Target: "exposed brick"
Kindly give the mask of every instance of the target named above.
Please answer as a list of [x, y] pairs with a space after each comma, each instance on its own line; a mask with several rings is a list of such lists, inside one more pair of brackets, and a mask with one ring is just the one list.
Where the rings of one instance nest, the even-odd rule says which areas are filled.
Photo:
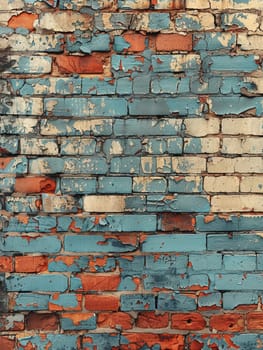
[[144, 51], [146, 46], [145, 45], [146, 40], [146, 36], [141, 34], [135, 34], [133, 33], [131, 34], [128, 33], [123, 35], [124, 40], [130, 45], [127, 50], [127, 51], [134, 52], [139, 52]]
[[54, 193], [56, 188], [56, 182], [54, 179], [46, 177], [38, 176], [40, 177], [26, 177], [16, 178], [15, 184], [14, 188], [15, 192], [26, 193], [30, 194], [31, 193]]
[[18, 272], [33, 273], [33, 272], [37, 273], [47, 271], [48, 263], [48, 258], [44, 256], [18, 256], [16, 257], [15, 258], [15, 271]]
[[14, 350], [15, 348], [15, 341], [14, 337], [2, 336], [0, 336], [0, 346], [2, 349], [9, 350]]
[[179, 313], [177, 314], [173, 314], [172, 316], [171, 323], [171, 327], [176, 329], [183, 330], [189, 330], [198, 331], [204, 329], [206, 326], [206, 322], [204, 318], [201, 314], [197, 313]]
[[18, 28], [25, 28], [29, 30], [30, 31], [34, 30], [34, 23], [38, 18], [38, 14], [23, 12], [16, 16], [12, 16], [8, 22], [8, 26], [15, 29]]
[[247, 319], [247, 328], [250, 330], [258, 330], [262, 329], [263, 323], [263, 313], [259, 311], [260, 312], [252, 312], [248, 313], [246, 317]]
[[169, 318], [168, 313], [161, 314], [157, 314], [154, 312], [143, 312], [138, 314], [136, 322], [136, 326], [140, 328], [150, 328], [154, 329], [161, 328], [165, 328], [168, 326]]
[[161, 222], [161, 230], [164, 231], [172, 231], [176, 230], [183, 231], [194, 231], [195, 225], [195, 218], [193, 215], [183, 214], [166, 213], [162, 214], [160, 218]]
[[157, 51], [192, 51], [192, 35], [190, 34], [185, 35], [177, 34], [158, 34], [156, 37], [156, 47]]
[[62, 73], [81, 73], [98, 74], [103, 73], [104, 68], [103, 67], [103, 62], [102, 57], [98, 56], [67, 56], [63, 55], [65, 56], [57, 56], [55, 60], [56, 63], [58, 67], [59, 72]]
[[0, 259], [0, 272], [12, 272], [13, 270], [13, 261], [12, 257], [8, 256], [1, 256]]
[[26, 318], [26, 326], [27, 330], [31, 330], [52, 331], [56, 331], [58, 328], [59, 324], [59, 320], [58, 315], [54, 314], [46, 313], [29, 313]]
[[211, 316], [209, 324], [210, 324], [210, 327], [218, 331], [239, 332], [244, 330], [244, 319], [242, 315], [240, 314], [224, 314], [220, 315], [215, 315]]
[[109, 328], [118, 330], [121, 329], [125, 330], [132, 329], [133, 325], [133, 319], [131, 315], [127, 313], [121, 312], [114, 312], [108, 313], [102, 312], [98, 314], [97, 322], [98, 326], [98, 327], [105, 328]]
[[86, 295], [85, 298], [85, 308], [89, 311], [118, 311], [119, 307], [119, 299], [117, 296], [111, 295]]

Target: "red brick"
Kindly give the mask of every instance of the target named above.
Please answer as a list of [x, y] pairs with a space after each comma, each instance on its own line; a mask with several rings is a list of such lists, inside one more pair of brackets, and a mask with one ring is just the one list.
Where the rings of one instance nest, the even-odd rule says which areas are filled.
[[251, 312], [247, 314], [247, 328], [250, 330], [263, 330], [263, 312]]
[[172, 316], [172, 320], [171, 327], [176, 329], [183, 330], [201, 330], [205, 328], [206, 326], [206, 322], [202, 315], [201, 314], [192, 312], [193, 313], [183, 313], [173, 314]]
[[127, 50], [127, 51], [136, 52], [140, 52], [145, 50], [145, 44], [146, 36], [141, 34], [137, 34], [133, 33], [134, 34], [128, 34], [128, 33], [123, 35], [124, 40], [130, 44], [130, 46]]
[[165, 334], [161, 334], [139, 333], [124, 333], [123, 336], [127, 340], [129, 344], [125, 345], [121, 345], [120, 350], [129, 350], [127, 349], [137, 350], [141, 349], [145, 345], [151, 348], [158, 343], [161, 349], [166, 350], [164, 349], [175, 350], [184, 350], [184, 335]]
[[88, 291], [115, 291], [117, 290], [120, 283], [120, 276], [118, 275], [105, 275], [101, 276], [101, 275], [88, 274], [82, 273], [84, 274], [80, 274], [76, 275], [76, 277], [81, 279], [82, 286], [81, 290]]
[[88, 56], [76, 56], [70, 55], [72, 56], [57, 56], [55, 61], [58, 67], [59, 72], [62, 73], [73, 73], [94, 74], [98, 74], [103, 73], [103, 61], [101, 57], [99, 56], [92, 55]]
[[34, 177], [16, 178], [15, 187], [15, 192], [26, 193], [54, 193], [56, 188], [56, 181], [53, 179], [46, 177], [40, 176], [38, 177]]
[[59, 324], [59, 320], [57, 315], [56, 314], [44, 313], [40, 313], [40, 314], [31, 312], [33, 313], [28, 314], [27, 318], [26, 319], [26, 326], [27, 330], [33, 330], [56, 331], [58, 328]]
[[34, 21], [38, 19], [38, 15], [36, 14], [24, 12], [23, 12], [18, 15], [16, 15], [12, 16], [8, 22], [8, 26], [15, 29], [18, 28], [25, 28], [29, 30], [29, 31], [33, 31], [34, 29]]
[[15, 258], [15, 271], [18, 272], [33, 273], [33, 272], [37, 273], [45, 271], [47, 271], [48, 267], [48, 261], [47, 257], [43, 256], [18, 256], [16, 257]]
[[14, 350], [15, 348], [15, 340], [12, 336], [12, 338], [7, 336], [0, 336], [0, 349], [3, 350]]
[[138, 315], [136, 323], [136, 326], [140, 328], [154, 328], [152, 329], [161, 328], [165, 328], [168, 326], [169, 320], [168, 313], [160, 314], [155, 314], [155, 312], [143, 312], [139, 314]]
[[161, 215], [161, 230], [164, 231], [172, 231], [176, 230], [181, 231], [194, 231], [195, 227], [195, 219], [192, 215], [188, 214], [179, 214], [169, 213], [165, 213]]
[[99, 313], [97, 317], [97, 321], [98, 327], [105, 328], [117, 329], [118, 331], [121, 327], [121, 329], [126, 330], [133, 328], [132, 324], [133, 320], [131, 316], [127, 313], [121, 312], [115, 312], [113, 313]]
[[210, 321], [210, 327], [219, 331], [223, 331], [234, 332], [243, 331], [244, 329], [244, 320], [242, 315], [240, 314], [234, 314], [228, 313], [230, 314], [215, 315], [211, 316]]
[[6, 256], [1, 256], [0, 259], [0, 272], [12, 272], [13, 270], [12, 257]]
[[178, 34], [158, 34], [156, 38], [156, 47], [157, 51], [192, 51], [192, 42], [193, 44], [192, 35], [190, 34], [184, 35]]
[[89, 311], [118, 311], [119, 307], [119, 299], [117, 296], [109, 295], [86, 295], [85, 298], [85, 308]]

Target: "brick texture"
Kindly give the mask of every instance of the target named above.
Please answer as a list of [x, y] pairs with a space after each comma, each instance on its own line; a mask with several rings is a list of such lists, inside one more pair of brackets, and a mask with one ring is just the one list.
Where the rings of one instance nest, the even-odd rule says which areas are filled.
[[7, 350], [73, 350], [154, 350], [261, 349], [263, 342], [262, 292], [263, 288], [263, 169], [262, 154], [263, 119], [262, 48], [263, 43], [262, 0], [41, 0], [1, 0], [0, 11], [0, 290], [0, 349]]

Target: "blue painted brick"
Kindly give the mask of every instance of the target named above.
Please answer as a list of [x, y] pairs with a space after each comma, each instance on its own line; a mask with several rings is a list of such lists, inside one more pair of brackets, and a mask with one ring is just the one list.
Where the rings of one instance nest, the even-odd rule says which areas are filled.
[[118, 287], [118, 291], [136, 291], [138, 289], [138, 285], [134, 282], [134, 278], [137, 276], [135, 275], [131, 276], [122, 276], [121, 279], [120, 283]]
[[28, 253], [56, 253], [60, 251], [61, 245], [61, 241], [55, 236], [49, 236], [33, 237], [30, 240], [28, 236], [8, 236], [4, 237], [1, 237], [0, 242], [0, 247], [2, 252], [8, 252], [13, 253], [11, 252]]
[[232, 33], [212, 33], [206, 32], [208, 33], [194, 33], [193, 39], [194, 45], [194, 49], [195, 51], [204, 50], [212, 51], [224, 49], [228, 49], [230, 50], [235, 45], [236, 41], [236, 34]]
[[97, 333], [95, 334], [89, 333], [83, 336], [83, 347], [87, 350], [101, 350], [118, 348], [120, 344], [119, 339], [120, 338], [119, 334], [103, 333]]
[[132, 191], [132, 179], [129, 177], [99, 177], [98, 180], [98, 193], [116, 193], [114, 194], [120, 193], [118, 194], [127, 193], [131, 193]]
[[60, 334], [46, 334], [45, 338], [44, 336], [36, 335], [28, 336], [24, 338], [19, 338], [19, 340], [17, 350], [21, 350], [25, 349], [26, 346], [32, 346], [36, 349], [44, 349], [51, 344], [52, 344], [52, 350], [68, 350], [77, 349], [78, 347], [78, 336], [76, 335]]
[[8, 162], [4, 162], [4, 160], [2, 157], [0, 160], [0, 174], [23, 174], [27, 173], [28, 165], [27, 157], [21, 156], [18, 157], [9, 159]]
[[153, 72], [158, 73], [178, 72], [182, 72], [186, 71], [189, 75], [191, 71], [191, 70], [195, 71], [199, 69], [200, 65], [200, 60], [198, 55], [187, 55], [189, 56], [183, 55], [178, 54], [176, 55], [152, 55], [152, 64]]
[[10, 212], [17, 213], [30, 213], [35, 214], [39, 211], [40, 207], [39, 202], [40, 204], [40, 198], [42, 197], [38, 196], [16, 197], [6, 196], [5, 201], [5, 209]]
[[[90, 314], [86, 315], [86, 319], [82, 320], [77, 323], [72, 320], [69, 315], [70, 314], [66, 314], [69, 316], [67, 318], [64, 314], [60, 319], [60, 321], [61, 329], [66, 330], [91, 330], [96, 329], [96, 318], [95, 314]], [[83, 319], [85, 315], [85, 313], [84, 312], [82, 315]]]
[[115, 94], [116, 84], [115, 80], [111, 78], [104, 78], [103, 80], [98, 78], [82, 78], [82, 93], [86, 94], [95, 95], [111, 95]]
[[234, 291], [251, 290], [259, 290], [263, 289], [263, 278], [262, 274], [254, 274], [250, 273], [244, 274], [240, 272], [238, 275], [238, 273], [226, 274], [221, 274], [215, 275], [215, 289], [218, 290]]
[[138, 212], [145, 212], [146, 210], [146, 197], [144, 196], [129, 196], [125, 198], [125, 208], [127, 211]]
[[262, 115], [263, 111], [262, 101], [261, 97], [256, 97], [252, 99], [247, 97], [241, 97], [235, 96], [237, 97], [211, 97], [211, 111], [215, 112], [217, 115], [234, 114], [240, 114], [252, 109], [255, 109], [255, 115], [258, 116]]
[[258, 69], [258, 65], [257, 65], [255, 56], [252, 55], [248, 56], [241, 56], [243, 55], [235, 56], [230, 56], [224, 55], [226, 56], [220, 55], [222, 56], [206, 56], [208, 57], [203, 60], [204, 67], [204, 71], [207, 72], [216, 72], [214, 71], [222, 72], [220, 71], [227, 72], [231, 72], [235, 73], [240, 72], [251, 72]]
[[125, 139], [118, 139], [120, 140], [112, 139], [106, 139], [104, 143], [103, 144], [103, 151], [107, 157], [110, 157], [114, 155], [134, 155], [140, 153], [142, 150], [141, 140], [139, 139], [131, 138], [127, 138]]
[[57, 258], [49, 258], [48, 269], [49, 272], [79, 272], [84, 269], [88, 268], [89, 257], [85, 256], [79, 256], [81, 257], [76, 256], [75, 258], [74, 256], [74, 260], [69, 266], [68, 262], [67, 264], [61, 259]]
[[111, 65], [113, 70], [127, 73], [128, 72], [148, 72], [150, 68], [150, 62], [147, 60], [142, 56], [137, 56], [131, 55], [127, 56], [117, 55], [112, 55], [111, 60]]
[[157, 257], [150, 255], [145, 256], [146, 262], [146, 269], [152, 270], [155, 271], [172, 271], [175, 273], [184, 273], [187, 271], [188, 261], [188, 257], [185, 255], [181, 255], [178, 254], [174, 255], [157, 255]]
[[104, 14], [102, 13], [97, 13], [94, 18], [95, 19], [95, 23], [94, 24], [96, 29], [100, 30], [98, 31], [109, 32], [115, 30], [127, 30], [131, 22], [132, 16], [132, 14], [122, 13], [111, 13], [109, 20], [109, 25], [105, 25], [104, 17], [103, 19]]
[[140, 168], [140, 159], [139, 157], [135, 157], [129, 156], [131, 157], [113, 158], [111, 161], [110, 169], [111, 173], [128, 174], [139, 174]]
[[60, 188], [62, 194], [74, 194], [72, 195], [79, 194], [89, 194], [96, 193], [96, 179], [94, 178], [88, 178], [84, 176], [80, 178], [76, 177], [65, 177], [61, 178]]
[[223, 265], [225, 270], [240, 271], [252, 271], [256, 270], [256, 256], [255, 254], [251, 255], [240, 255], [234, 254], [236, 255], [232, 255], [228, 254], [230, 255], [224, 255], [223, 258]]
[[34, 56], [28, 57], [30, 56], [20, 56], [19, 58], [18, 56], [15, 65], [11, 66], [8, 71], [11, 73], [18, 74], [41, 74], [50, 73], [51, 71], [52, 58], [47, 56], [37, 56], [39, 57]]
[[139, 76], [134, 78], [133, 81], [133, 93], [136, 94], [141, 95], [145, 95], [149, 93], [150, 87], [150, 75], [145, 75], [143, 76]]
[[66, 99], [62, 98], [44, 98], [44, 107], [47, 115], [59, 116], [68, 117], [83, 117], [90, 116], [94, 117], [99, 116], [111, 116], [109, 117], [123, 116], [127, 115], [127, 101], [121, 98], [97, 97], [87, 99], [83, 98], [78, 98], [71, 98]]
[[[38, 232], [47, 233], [52, 231], [56, 226], [56, 219], [55, 217], [45, 216], [38, 216], [30, 217], [24, 216], [26, 217], [11, 217], [8, 221], [3, 230], [5, 232]], [[20, 219], [25, 219], [23, 220]]]
[[141, 248], [143, 252], [177, 252], [206, 251], [206, 239], [205, 235], [197, 234], [155, 234], [157, 235], [149, 236], [145, 237], [145, 239], [142, 243], [142, 248]]
[[190, 254], [189, 257], [189, 263], [192, 268], [194, 271], [217, 270], [221, 270], [222, 266], [222, 256], [223, 255], [214, 253], [215, 254]]
[[60, 275], [29, 275], [25, 276], [17, 274], [14, 274], [6, 279], [6, 286], [8, 291], [20, 291], [24, 292], [39, 291], [54, 292], [59, 291], [64, 292], [68, 287], [68, 281], [66, 276]]
[[117, 35], [115, 36], [114, 37], [114, 42], [113, 47], [116, 52], [120, 53], [125, 50], [127, 50], [130, 46], [130, 44], [121, 36]]
[[3, 193], [12, 193], [14, 191], [15, 179], [14, 177], [7, 177], [3, 178], [0, 178], [0, 191]]
[[177, 177], [170, 177], [168, 181], [168, 186], [169, 192], [184, 193], [195, 193], [202, 192], [202, 179], [199, 177], [187, 177], [179, 176]]
[[263, 238], [259, 235], [253, 234], [254, 233], [248, 234], [238, 234], [234, 233], [230, 235], [226, 234], [214, 234], [208, 235], [207, 240], [207, 249], [210, 250], [224, 251], [225, 250], [229, 251], [233, 250], [240, 251], [247, 251], [249, 250], [254, 251], [258, 251], [262, 250], [262, 242]]
[[0, 140], [0, 144], [1, 154], [7, 154], [5, 155], [12, 154], [17, 154], [18, 152], [18, 139], [17, 139], [13, 137], [7, 137], [3, 135], [2, 135]]
[[75, 310], [81, 308], [78, 298], [78, 295], [73, 293], [59, 294], [57, 293], [50, 296], [49, 302], [49, 306], [52, 305], [62, 310]]
[[124, 311], [146, 311], [155, 310], [155, 296], [151, 294], [129, 294], [125, 295], [121, 295], [121, 310]]
[[165, 29], [169, 29], [170, 25], [170, 17], [169, 13], [165, 13], [151, 12], [149, 14], [149, 22], [148, 27], [150, 31], [159, 31]]
[[145, 268], [145, 256], [134, 256], [130, 257], [122, 257], [118, 258], [118, 262], [120, 269], [122, 275], [138, 275], [142, 274]]
[[33, 311], [48, 310], [48, 305], [50, 296], [48, 294], [32, 293], [18, 293], [15, 299], [15, 303], [13, 307], [15, 312], [16, 311]]
[[196, 310], [196, 301], [193, 295], [177, 293], [159, 293], [158, 298], [157, 310], [168, 311], [178, 311], [182, 312], [187, 311], [191, 311]]
[[232, 310], [239, 306], [246, 305], [254, 305], [256, 306], [258, 304], [259, 296], [257, 292], [241, 292], [235, 291], [237, 292], [227, 292], [223, 293], [223, 308], [227, 310]]
[[155, 94], [167, 94], [188, 93], [190, 90], [190, 78], [186, 77], [182, 78], [179, 78], [168, 76], [165, 77], [161, 76], [157, 78], [152, 78], [151, 85], [151, 92]]
[[259, 270], [263, 270], [263, 254], [261, 253], [259, 254], [257, 254], [256, 259], [257, 264], [257, 268], [255, 269]]
[[131, 77], [121, 77], [123, 78], [118, 78], [116, 85], [116, 91], [118, 94], [127, 95], [131, 95], [132, 93], [132, 81]]
[[91, 37], [79, 36], [75, 36], [74, 40], [72, 43], [71, 37], [68, 36], [66, 40], [66, 44], [65, 46], [68, 52], [82, 52], [86, 54], [89, 54], [95, 51], [98, 52], [106, 52], [110, 50], [110, 38], [109, 34], [98, 34], [96, 35], [92, 35]]
[[220, 308], [222, 303], [221, 293], [214, 293], [216, 292], [209, 293], [209, 292], [206, 294], [202, 293], [202, 295], [199, 295], [198, 300], [198, 307], [201, 308], [210, 308], [215, 307]]
[[183, 140], [184, 139], [176, 137], [178, 138], [168, 138], [167, 141], [167, 152], [170, 154], [181, 154], [183, 150]]
[[199, 231], [203, 232], [207, 232], [212, 231], [210, 232], [238, 231], [239, 229], [239, 218], [236, 216], [230, 216], [226, 218], [221, 217], [214, 215], [205, 216], [203, 215], [197, 215], [196, 218], [196, 229]]
[[96, 151], [96, 140], [91, 138], [81, 138], [81, 139], [78, 137], [74, 138], [64, 138], [60, 140], [60, 151], [61, 155], [95, 155]]

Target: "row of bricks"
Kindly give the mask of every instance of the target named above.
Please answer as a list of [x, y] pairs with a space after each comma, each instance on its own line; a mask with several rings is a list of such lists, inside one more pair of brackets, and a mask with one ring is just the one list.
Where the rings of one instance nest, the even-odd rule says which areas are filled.
[[[87, 98], [83, 97], [61, 98], [20, 97], [7, 96], [1, 99], [2, 103], [0, 113], [9, 115], [32, 116], [42, 116], [42, 115], [58, 117], [117, 117], [130, 115], [131, 116], [164, 116], [176, 114], [180, 116], [200, 116], [203, 112], [203, 110], [208, 108], [207, 112], [214, 113], [221, 116], [226, 115], [237, 115], [253, 109], [255, 116], [259, 116], [263, 113], [262, 98], [257, 96], [253, 98], [236, 96], [210, 96], [201, 102], [198, 96], [179, 97], [139, 98], [137, 97], [128, 101], [124, 98], [108, 97], [93, 97]], [[47, 129], [53, 127], [53, 133], [56, 126], [56, 121], [51, 120], [47, 122]], [[71, 130], [70, 124], [76, 124], [75, 119], [67, 122]], [[81, 124], [85, 127], [85, 121], [77, 121]], [[62, 118], [60, 123], [65, 122]], [[65, 130], [67, 125], [63, 125]]]
[[[211, 154], [215, 153], [226, 154], [253, 154], [255, 155], [262, 154], [262, 141], [261, 137], [221, 137], [191, 138], [184, 137], [142, 138], [109, 139], [103, 139], [97, 140], [94, 138], [77, 137], [63, 138], [35, 138], [37, 137], [18, 138], [3, 136], [0, 141], [0, 146], [2, 155], [32, 155], [53, 156], [78, 155], [82, 156], [89, 155], [102, 155], [108, 158], [117, 155], [163, 155], [186, 154]], [[160, 168], [157, 160], [157, 171]], [[117, 122], [114, 126], [117, 127]]]
[[[95, 54], [86, 56], [64, 55], [54, 57], [50, 56], [33, 56], [15, 55], [8, 57], [6, 66], [4, 73], [39, 75], [50, 73], [57, 67], [58, 74], [66, 73], [69, 74], [79, 73], [86, 74], [100, 74], [104, 73], [104, 68], [111, 69], [115, 77], [130, 75], [127, 78], [138, 76], [133, 83], [132, 79], [120, 80], [119, 85], [120, 92], [120, 84], [124, 85], [127, 90], [132, 87], [136, 94], [140, 93], [138, 85], [142, 73], [146, 75], [147, 80], [144, 84], [145, 93], [149, 92], [149, 88], [151, 78], [154, 74], [161, 73], [180, 73], [184, 72], [189, 76], [195, 76], [193, 83], [193, 89], [200, 94], [202, 85], [198, 79], [201, 71], [206, 74], [220, 75], [230, 73], [234, 75], [254, 72], [258, 69], [260, 64], [258, 55], [241, 55], [231, 56], [224, 54], [212, 56], [208, 54], [201, 59], [198, 54], [171, 54], [153, 55], [149, 58], [144, 55], [112, 55], [110, 63], [104, 64], [108, 57], [100, 54]], [[211, 87], [210, 93], [217, 93], [220, 87], [221, 79], [210, 79], [210, 85], [217, 85], [213, 88]], [[185, 80], [185, 86], [181, 84], [182, 92], [187, 92], [189, 81]], [[151, 90], [156, 91], [154, 83]], [[205, 82], [203, 86], [207, 89]], [[89, 82], [88, 79], [83, 82]], [[221, 89], [224, 91], [224, 85]]]
[[[118, 290], [120, 285], [120, 278], [134, 275], [143, 279], [143, 274], [161, 271], [171, 271], [178, 274], [187, 272], [194, 273], [197, 271], [220, 272], [242, 271], [249, 272], [262, 270], [263, 262], [263, 256], [260, 252], [259, 254], [242, 252], [244, 254], [237, 253], [234, 255], [227, 253], [222, 254], [209, 252], [200, 254], [193, 253], [172, 255], [170, 254], [155, 256], [149, 255], [112, 257], [114, 256], [90, 256], [86, 255], [81, 257], [72, 255], [50, 256], [32, 256], [28, 255], [22, 256], [0, 256], [0, 272], [38, 273], [43, 272], [73, 272], [77, 274], [72, 278], [72, 285], [79, 290], [89, 291]], [[116, 274], [94, 275], [91, 273], [103, 273], [116, 271]], [[77, 273], [83, 271], [84, 273]]]
[[[146, 253], [178, 253], [216, 251], [233, 251], [237, 252], [250, 251], [262, 251], [262, 239], [260, 234], [248, 234], [232, 233], [231, 235], [225, 234], [207, 234], [207, 238], [205, 234], [178, 233], [168, 234], [142, 235], [139, 237], [135, 233], [129, 235], [107, 234], [71, 235], [69, 234], [64, 237], [53, 235], [33, 235], [23, 234], [19, 236], [11, 235], [6, 235], [1, 238], [0, 244], [3, 254], [30, 253], [56, 254], [62, 250], [62, 242], [65, 254], [86, 253], [102, 254], [113, 253], [129, 253], [139, 251]], [[233, 276], [234, 280], [229, 282], [229, 284], [235, 284], [235, 278], [242, 279], [242, 275]], [[258, 279], [259, 286], [262, 283], [262, 276], [255, 275]], [[248, 280], [244, 280], [244, 288], [248, 289]], [[209, 261], [210, 255], [203, 257], [203, 261]], [[236, 284], [234, 288], [241, 288], [241, 282]], [[99, 232], [106, 228], [101, 225], [102, 228]], [[218, 276], [218, 283], [220, 283], [220, 276]], [[249, 279], [254, 279], [252, 274]], [[221, 281], [223, 284], [224, 280], [222, 277]], [[78, 228], [74, 229], [78, 232]], [[243, 259], [238, 257], [240, 261]], [[164, 283], [166, 277], [164, 275]], [[210, 260], [213, 260], [213, 255]], [[229, 277], [231, 281], [231, 275]]]
[[[199, 193], [235, 193], [239, 192], [244, 193], [262, 193], [263, 187], [263, 179], [262, 175], [254, 176], [236, 176], [193, 176], [163, 177], [154, 176], [152, 177], [125, 177], [121, 176], [115, 177], [69, 177], [53, 178], [41, 176], [35, 177], [31, 176], [27, 177], [4, 177], [0, 178], [0, 189], [1, 193], [10, 194], [15, 192], [27, 194], [46, 193], [55, 193], [59, 195], [74, 195], [99, 194], [120, 194], [143, 193], [149, 192], [152, 193], [184, 193], [188, 194]], [[33, 204], [34, 197], [28, 199], [24, 204]], [[11, 203], [13, 198], [9, 197], [6, 201]], [[35, 197], [35, 201], [41, 198]], [[19, 203], [21, 198], [15, 201]]]
[[[208, 9], [210, 8], [214, 10], [226, 8], [224, 9], [262, 9], [262, 4], [260, 0], [248, 0], [240, 2], [239, 0], [231, 0], [223, 4], [217, 0], [202, 0], [202, 4], [197, 0], [178, 0], [174, 1], [164, 0], [159, 0], [155, 1], [151, 0], [140, 1], [122, 0], [118, 0], [117, 8], [132, 9], [145, 9], [149, 8], [154, 9], [175, 9], [179, 10], [186, 9]], [[105, 0], [86, 1], [74, 0], [70, 2], [67, 0], [62, 0], [60, 3], [49, 0], [44, 0], [45, 8], [51, 7], [57, 7], [60, 9], [67, 9], [80, 10], [84, 7], [90, 7], [95, 10], [99, 9], [116, 8], [111, 1]], [[3, 9], [8, 10], [13, 10], [24, 9], [24, 6], [33, 7], [39, 2], [36, 0], [14, 0], [10, 3], [8, 0], [4, 0], [3, 5]]]
[[228, 313], [213, 315], [211, 316], [195, 312], [183, 313], [175, 313], [169, 314], [166, 312], [162, 313], [148, 312], [139, 312], [134, 319], [130, 314], [123, 312], [101, 313], [96, 316], [94, 313], [86, 312], [81, 313], [77, 312], [73, 312], [69, 313], [65, 312], [60, 314], [54, 313], [31, 313], [25, 316], [22, 314], [10, 314], [0, 317], [0, 330], [11, 333], [13, 331], [21, 331], [25, 330], [30, 331], [40, 331], [77, 330], [98, 330], [102, 329], [129, 330], [135, 328], [150, 329], [174, 329], [186, 331], [200, 331], [208, 328], [211, 330], [231, 332], [238, 332], [248, 330], [261, 330], [260, 326], [263, 321], [263, 312], [250, 312], [245, 315], [238, 313]]
[[[152, 118], [154, 119], [144, 118], [136, 119], [131, 117], [126, 120], [114, 119], [85, 119], [81, 120], [67, 119], [47, 119], [43, 118], [40, 125], [38, 119], [28, 117], [10, 116], [0, 116], [0, 133], [7, 135], [34, 135], [39, 134], [43, 136], [106, 136], [125, 137], [134, 136], [141, 137], [154, 136], [157, 143], [169, 136], [205, 137], [220, 134], [220, 130], [223, 135], [254, 136], [263, 136], [263, 122], [261, 118], [243, 116], [243, 117], [230, 118], [225, 116], [221, 119], [216, 117], [206, 119], [204, 118], [188, 118], [183, 119], [170, 117], [171, 118]], [[116, 140], [118, 147], [129, 147], [123, 144], [123, 140]], [[128, 153], [128, 151], [123, 152]]]
[[[190, 214], [163, 213], [158, 215], [152, 214], [128, 214], [124, 215], [120, 214], [87, 216], [76, 215], [72, 216], [30, 216], [24, 214], [20, 214], [16, 216], [4, 216], [4, 212], [0, 220], [2, 232], [9, 232], [32, 233], [37, 232], [41, 233], [64, 232], [73, 232], [77, 233], [89, 231], [92, 232], [149, 232], [159, 230], [163, 231], [188, 232], [219, 232], [260, 231], [262, 230], [262, 215], [218, 215], [199, 215], [195, 216]], [[227, 248], [230, 244], [230, 249], [238, 250], [242, 250], [242, 244], [250, 250], [260, 250], [261, 241], [257, 235], [251, 236], [251, 241], [248, 240], [249, 236], [245, 235], [234, 235], [228, 238], [227, 234], [218, 236], [218, 247], [214, 250], [224, 250], [224, 243]], [[19, 242], [24, 242], [18, 237], [10, 237], [10, 244], [13, 239]], [[31, 250], [37, 242], [37, 236], [36, 240], [28, 243], [32, 245]], [[43, 242], [47, 239], [53, 240], [53, 237], [42, 237]], [[27, 245], [23, 244], [21, 248], [25, 249]], [[213, 236], [212, 240], [215, 240], [217, 236]], [[187, 235], [183, 238], [187, 239]], [[180, 237], [183, 237], [181, 233]]]
[[[159, 311], [168, 311], [187, 312], [191, 311], [206, 312], [210, 313], [221, 309], [226, 310], [234, 310], [240, 312], [244, 311], [245, 313], [249, 310], [254, 311], [262, 311], [262, 294], [257, 291], [228, 291], [221, 293], [217, 291], [198, 291], [183, 292], [169, 292], [150, 295], [150, 298], [157, 298]], [[112, 311], [119, 312], [119, 297], [114, 293], [101, 295], [95, 294], [86, 295], [86, 300], [83, 293], [48, 293], [16, 292], [14, 293], [9, 293], [9, 305], [6, 305], [6, 309], [13, 312], [24, 311], [22, 312], [39, 311], [65, 311], [69, 312], [76, 311], [81, 311], [84, 306], [84, 300], [89, 301], [88, 310], [99, 313], [104, 311]], [[145, 301], [142, 296], [146, 295], [146, 302], [148, 294], [141, 294], [135, 293], [134, 299], [128, 294], [122, 299], [129, 303], [130, 307], [136, 306], [137, 311], [147, 311], [145, 307]], [[135, 310], [129, 310], [134, 312]]]
[[113, 12], [96, 13], [93, 15], [81, 12], [69, 11], [44, 11], [40, 14], [27, 12], [5, 13], [0, 13], [0, 18], [2, 23], [8, 25], [7, 30], [3, 29], [7, 34], [12, 33], [14, 28], [23, 35], [27, 35], [29, 31], [36, 30], [39, 32], [44, 31], [50, 31], [64, 33], [73, 33], [79, 31], [98, 31], [109, 32], [117, 30], [126, 30], [143, 31], [151, 33], [155, 33], [161, 31], [172, 32], [176, 31], [180, 32], [207, 31], [214, 30], [219, 27], [222, 30], [245, 29], [256, 31], [262, 30], [262, 19], [256, 10], [255, 13], [245, 12], [228, 13], [221, 9], [222, 12], [216, 15], [216, 11], [209, 12], [207, 11], [191, 11], [177, 12], [174, 17], [168, 12], [142, 12], [135, 14], [128, 12], [117, 13]]
[[258, 156], [248, 157], [248, 156], [228, 158], [214, 156], [209, 158], [198, 156], [137, 156], [113, 157], [108, 164], [107, 159], [101, 156], [63, 157], [42, 157], [29, 159], [25, 156], [19, 156], [15, 157], [0, 157], [0, 173], [3, 174], [60, 174], [87, 174], [92, 175], [117, 174], [132, 174], [136, 175], [145, 174], [175, 174], [228, 174], [239, 173], [248, 174], [252, 173], [259, 174], [263, 171], [262, 158]]
[[40, 196], [29, 196], [25, 197], [7, 196], [2, 196], [0, 207], [8, 212], [36, 214], [39, 212], [50, 213], [79, 213], [83, 212], [96, 213], [114, 213], [137, 212], [164, 212], [207, 213], [211, 210], [213, 213], [240, 212], [263, 212], [263, 206], [262, 195], [258, 194], [234, 194], [210, 195], [212, 196], [205, 195], [193, 194], [189, 195], [185, 194], [155, 194], [126, 196], [122, 195], [85, 195], [78, 198], [68, 195], [63, 195], [43, 194]]
[[82, 335], [66, 334], [53, 334], [51, 333], [36, 335], [27, 334], [29, 335], [15, 338], [15, 336], [0, 336], [0, 345], [6, 350], [26, 350], [30, 346], [34, 346], [34, 350], [40, 350], [51, 345], [53, 350], [72, 350], [100, 350], [111, 349], [126, 350], [130, 349], [135, 350], [142, 350], [146, 349], [153, 350], [157, 349], [162, 350], [170, 349], [177, 350], [182, 350], [186, 345], [189, 350], [210, 350], [212, 346], [221, 349], [227, 348], [232, 350], [237, 349], [251, 349], [258, 348], [262, 342], [262, 335], [253, 333], [238, 333], [234, 335], [230, 334], [209, 334], [205, 333], [201, 335], [192, 335], [186, 336], [182, 335], [165, 333], [161, 334], [157, 333], [124, 333], [120, 335], [119, 333], [100, 333], [94, 334], [90, 333]]
[[[91, 96], [112, 95], [116, 94], [121, 95], [143, 95], [148, 94], [183, 95], [191, 94], [206, 95], [222, 94], [222, 95], [243, 93], [244, 89], [250, 93], [261, 93], [262, 89], [259, 78], [244, 77], [216, 76], [210, 77], [204, 75], [202, 83], [198, 77], [177, 77], [166, 74], [159, 75], [147, 74], [147, 75], [128, 77], [119, 77], [118, 79], [108, 78], [103, 79], [97, 78], [74, 78], [69, 77], [65, 78], [61, 77], [21, 79], [6, 79], [0, 81], [0, 86], [1, 92], [7, 94], [6, 98], [13, 96], [33, 96], [53, 94], [64, 95], [83, 95], [87, 94]], [[24, 73], [26, 68], [24, 65], [22, 69]], [[38, 63], [35, 70], [39, 71]], [[32, 64], [29, 67], [32, 73]], [[79, 69], [85, 69], [83, 65]]]

